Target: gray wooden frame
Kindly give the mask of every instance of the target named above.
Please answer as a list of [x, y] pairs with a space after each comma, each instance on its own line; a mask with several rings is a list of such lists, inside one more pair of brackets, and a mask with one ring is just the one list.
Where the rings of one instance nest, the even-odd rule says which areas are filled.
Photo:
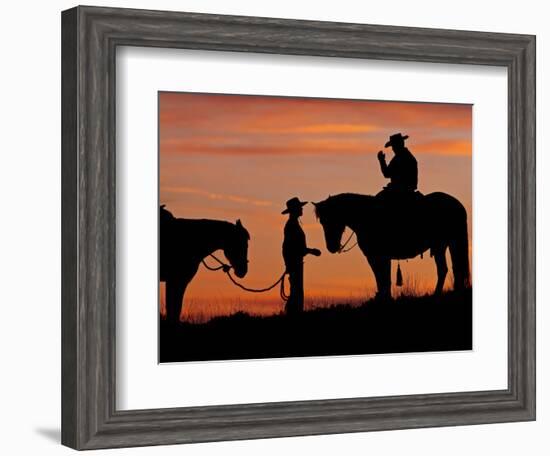
[[[535, 420], [535, 36], [321, 22], [88, 7], [79, 7], [62, 12], [62, 443], [77, 449], [86, 449], [289, 436], [516, 421]], [[504, 390], [384, 397], [122, 411], [115, 408], [115, 83], [115, 49], [121, 45], [357, 58], [503, 66], [508, 70], [509, 99], [508, 194], [509, 263], [508, 268], [508, 388]]]

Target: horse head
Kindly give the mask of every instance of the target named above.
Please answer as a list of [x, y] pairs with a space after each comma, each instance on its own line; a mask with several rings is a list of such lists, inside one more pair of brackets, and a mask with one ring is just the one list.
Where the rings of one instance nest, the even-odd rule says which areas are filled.
[[239, 219], [235, 224], [230, 226], [233, 227], [228, 238], [224, 250], [223, 248], [224, 254], [230, 263], [237, 277], [242, 278], [246, 276], [248, 269], [248, 242], [250, 239], [250, 235]]
[[166, 209], [166, 205], [164, 204], [160, 206], [160, 212], [159, 210], [160, 218], [160, 223], [163, 224], [168, 222], [168, 223], [175, 219], [173, 215], [170, 211]]
[[338, 204], [334, 197], [330, 197], [322, 202], [313, 203], [316, 215], [323, 228], [327, 250], [331, 253], [338, 253], [341, 249], [341, 241], [346, 225], [342, 219]]

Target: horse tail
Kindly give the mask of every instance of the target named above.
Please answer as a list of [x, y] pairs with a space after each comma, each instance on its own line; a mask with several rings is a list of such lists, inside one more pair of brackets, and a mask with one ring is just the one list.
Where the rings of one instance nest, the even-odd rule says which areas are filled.
[[464, 207], [461, 207], [462, 213], [459, 220], [456, 225], [456, 231], [449, 244], [454, 278], [454, 286], [455, 290], [467, 288], [471, 286], [469, 259], [468, 228], [467, 225], [467, 215]]

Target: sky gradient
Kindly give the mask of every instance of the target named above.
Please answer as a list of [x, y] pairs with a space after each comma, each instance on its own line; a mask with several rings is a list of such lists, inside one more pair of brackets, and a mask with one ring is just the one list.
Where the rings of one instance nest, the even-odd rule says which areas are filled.
[[[393, 155], [391, 149], [383, 147], [389, 136], [397, 132], [409, 135], [407, 146], [417, 159], [419, 170], [419, 190], [423, 192], [442, 191], [457, 197], [467, 209], [471, 235], [472, 161], [472, 105], [326, 99], [161, 92], [159, 96], [160, 202], [177, 217], [221, 219], [235, 222], [239, 217], [252, 236], [249, 246], [249, 274], [241, 281], [251, 287], [263, 287], [275, 281], [284, 268], [281, 254], [282, 232], [286, 217], [281, 214], [287, 200], [295, 195], [306, 201], [318, 201], [338, 193], [349, 192], [375, 194], [388, 182], [381, 175], [376, 155], [379, 150], [384, 150], [388, 163]], [[369, 297], [375, 293], [373, 274], [360, 251], [355, 249], [346, 254], [332, 255], [326, 250], [322, 230], [313, 213], [313, 206], [307, 204], [301, 221], [310, 247], [321, 248], [322, 257], [306, 257], [305, 272], [306, 307]], [[183, 317], [203, 321], [214, 315], [239, 311], [267, 314], [282, 311], [283, 305], [276, 290], [260, 295], [251, 295], [231, 285], [223, 273], [207, 271], [202, 267], [187, 289]], [[420, 290], [433, 289], [436, 279], [435, 266], [428, 254], [423, 257], [401, 262], [405, 283]], [[161, 285], [161, 309], [165, 303]], [[450, 273], [447, 278], [447, 287], [452, 282]]]

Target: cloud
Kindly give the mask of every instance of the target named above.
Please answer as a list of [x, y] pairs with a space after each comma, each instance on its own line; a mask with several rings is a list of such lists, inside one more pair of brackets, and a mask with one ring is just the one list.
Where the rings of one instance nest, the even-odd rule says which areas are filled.
[[[469, 154], [466, 147], [448, 143], [446, 148], [428, 147], [429, 143], [438, 140], [471, 141], [472, 106], [468, 105], [432, 103], [391, 102], [311, 98], [170, 93], [161, 95], [159, 134], [161, 154], [208, 154], [217, 155], [290, 154], [317, 155], [330, 153], [341, 154], [356, 154], [371, 150], [375, 153], [386, 142], [389, 135], [399, 131], [411, 135], [411, 146], [420, 153]], [[427, 147], [416, 147], [422, 141]]]
[[[272, 155], [327, 155], [340, 156], [344, 154], [358, 155], [365, 154], [374, 154], [381, 149], [387, 139], [386, 136], [376, 138], [350, 134], [348, 135], [304, 135], [281, 141], [279, 137], [265, 135], [254, 140], [249, 138], [239, 138], [229, 137], [225, 138], [207, 137], [188, 139], [179, 139], [161, 140], [160, 147], [161, 155], [199, 154], [204, 155], [255, 155], [259, 156]], [[417, 140], [422, 135], [412, 134], [407, 144], [413, 154], [457, 155], [468, 156], [472, 155], [472, 145], [470, 139], [431, 139], [423, 141]]]
[[[271, 118], [269, 122], [264, 120], [243, 128], [243, 134], [249, 133], [286, 134], [313, 134], [326, 135], [358, 133], [368, 133], [380, 130], [378, 126], [372, 125], [365, 123], [330, 123], [326, 122], [297, 125], [274, 125]], [[287, 124], [290, 120], [287, 115], [284, 123]]]
[[168, 194], [191, 194], [201, 196], [213, 200], [219, 200], [262, 207], [267, 207], [274, 205], [271, 201], [255, 199], [245, 197], [236, 195], [215, 193], [198, 188], [188, 187], [166, 187], [162, 186], [162, 192]]
[[472, 144], [470, 140], [432, 140], [434, 141], [421, 142], [416, 146], [415, 151], [420, 153], [424, 153], [440, 155], [467, 156], [472, 155]]

